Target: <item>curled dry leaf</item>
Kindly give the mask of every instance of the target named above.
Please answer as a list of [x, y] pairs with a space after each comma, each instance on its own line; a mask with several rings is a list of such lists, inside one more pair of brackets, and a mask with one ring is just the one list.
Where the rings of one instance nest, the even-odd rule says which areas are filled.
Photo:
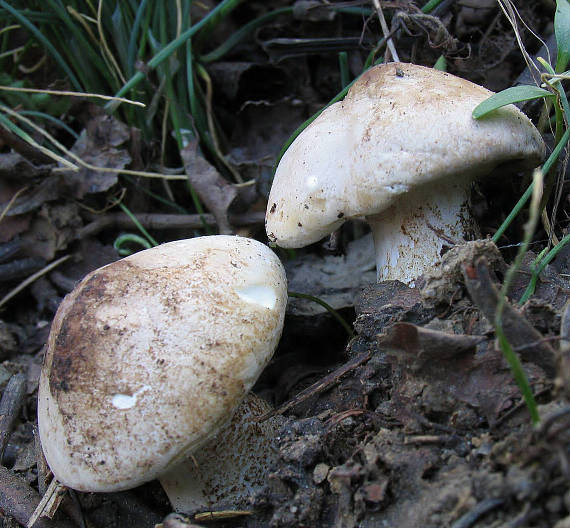
[[[478, 421], [470, 409], [475, 409], [492, 424], [496, 421], [500, 413], [509, 407], [512, 400], [518, 398], [519, 393], [510, 371], [500, 351], [488, 349], [478, 354], [476, 348], [488, 340], [483, 336], [457, 335], [416, 326], [410, 323], [396, 323], [383, 335], [379, 336], [379, 345], [386, 350], [395, 373], [392, 401], [395, 405], [397, 415], [404, 423], [408, 421], [410, 412], [414, 407], [413, 403], [417, 397], [422, 407], [415, 410], [424, 414], [436, 412], [448, 412], [453, 425], [463, 427], [474, 425]], [[531, 380], [536, 381], [545, 375], [541, 369], [533, 365], [527, 365], [527, 374]]]
[[218, 172], [198, 151], [198, 145], [197, 141], [191, 141], [185, 148], [181, 150], [181, 155], [188, 178], [191, 185], [204, 203], [209, 211], [213, 214], [217, 222], [220, 234], [231, 234], [233, 230], [228, 219], [228, 209], [237, 196], [237, 189], [225, 180]]
[[[129, 127], [111, 116], [102, 115], [94, 117], [83, 131], [71, 151], [85, 162], [96, 167], [109, 168], [120, 170], [126, 167], [131, 162], [131, 158], [126, 148], [122, 146], [126, 143], [130, 136]], [[97, 171], [82, 167], [78, 172], [65, 172], [65, 180], [75, 198], [80, 199], [87, 194], [103, 192], [109, 189], [117, 182], [118, 172]]]

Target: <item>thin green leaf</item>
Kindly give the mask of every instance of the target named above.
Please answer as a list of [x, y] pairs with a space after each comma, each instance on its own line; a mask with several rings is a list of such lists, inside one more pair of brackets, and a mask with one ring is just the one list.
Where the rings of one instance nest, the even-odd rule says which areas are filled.
[[554, 26], [558, 50], [557, 54], [556, 71], [559, 72], [565, 70], [570, 59], [570, 4], [569, 0], [557, 0], [557, 5], [554, 20]]
[[305, 299], [312, 301], [320, 305], [326, 309], [343, 327], [347, 333], [350, 338], [354, 337], [354, 332], [350, 325], [346, 321], [334, 308], [320, 298], [308, 294], [290, 291], [288, 291], [288, 296], [291, 297]]
[[472, 114], [475, 119], [478, 119], [497, 109], [509, 104], [545, 97], [556, 97], [551, 92], [533, 85], [523, 85], [509, 88], [493, 95], [481, 103], [474, 109]]
[[570, 234], [568, 234], [555, 246], [550, 251], [539, 263], [532, 273], [531, 279], [519, 302], [522, 305], [533, 295], [538, 281], [539, 276], [546, 267], [556, 256], [570, 241]]
[[204, 63], [208, 63], [216, 61], [220, 59], [241, 41], [246, 38], [252, 35], [256, 29], [271, 20], [281, 15], [285, 14], [289, 15], [293, 13], [293, 7], [285, 7], [270, 12], [257, 18], [245, 25], [229, 37], [218, 47], [212, 51], [204, 55], [199, 57], [200, 62]]
[[138, 251], [124, 246], [125, 244], [130, 245], [138, 245], [145, 249], [150, 249], [152, 246], [152, 244], [144, 238], [138, 235], [134, 234], [124, 234], [117, 237], [113, 244], [114, 248], [120, 256], [127, 256], [132, 254]]
[[137, 228], [145, 238], [150, 244], [150, 245], [155, 246], [159, 245], [158, 243], [150, 234], [139, 221], [133, 213], [123, 204], [119, 202], [119, 206], [123, 211], [133, 222]]
[[433, 67], [436, 71], [437, 70], [445, 72], [447, 71], [447, 64], [446, 59], [444, 55], [441, 55], [437, 60]]
[[71, 69], [68, 66], [66, 62], [56, 49], [31, 22], [17, 10], [2, 0], [0, 0], [0, 6], [6, 10], [21, 24], [32, 33], [37, 40], [47, 49], [66, 74], [77, 91], [83, 91], [83, 88]]
[[[510, 213], [493, 236], [492, 239], [496, 244], [498, 242], [503, 234], [522, 209], [532, 194], [533, 188], [533, 183], [531, 183]], [[556, 146], [542, 168], [543, 175], [546, 177], [552, 167], [557, 161], [563, 149], [570, 140], [570, 128], [565, 131], [565, 132], [560, 141]]]

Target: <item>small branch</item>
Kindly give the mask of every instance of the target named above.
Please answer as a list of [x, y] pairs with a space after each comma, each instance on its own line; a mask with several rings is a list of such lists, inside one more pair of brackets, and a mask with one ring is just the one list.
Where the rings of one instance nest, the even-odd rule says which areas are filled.
[[16, 420], [23, 405], [25, 398], [26, 378], [24, 374], [13, 374], [4, 390], [0, 403], [0, 465], [2, 462], [3, 456]]
[[390, 32], [385, 19], [382, 8], [380, 4], [379, 0], [373, 0], [373, 3], [378, 15], [380, 22], [383, 34], [386, 40], [388, 49], [391, 55], [394, 62], [399, 62], [399, 57], [397, 52], [393, 41], [390, 35]]
[[365, 352], [349, 361], [320, 380], [300, 392], [293, 398], [278, 408], [257, 418], [257, 422], [262, 422], [275, 415], [282, 414], [310, 397], [327, 389], [338, 382], [341, 377], [370, 359], [370, 352]]
[[[12, 517], [21, 524], [25, 526], [40, 501], [39, 495], [22, 479], [3, 466], [0, 466], [0, 511], [5, 515]], [[76, 528], [75, 525], [68, 520], [61, 520], [55, 521], [45, 518], [39, 518], [35, 525], [35, 528]]]
[[[202, 217], [207, 225], [216, 226], [216, 220], [212, 214], [207, 213], [201, 216], [197, 214], [186, 215], [174, 214], [137, 214], [137, 219], [145, 228], [157, 230], [164, 229], [198, 229], [203, 228], [203, 224]], [[79, 230], [76, 236], [77, 239], [83, 239], [95, 235], [104, 230], [113, 228], [118, 229], [130, 229], [134, 227], [133, 222], [122, 213], [111, 213], [97, 218]], [[254, 212], [252, 213], [246, 213], [229, 215], [230, 223], [235, 226], [243, 226], [260, 225], [264, 224], [265, 212]]]

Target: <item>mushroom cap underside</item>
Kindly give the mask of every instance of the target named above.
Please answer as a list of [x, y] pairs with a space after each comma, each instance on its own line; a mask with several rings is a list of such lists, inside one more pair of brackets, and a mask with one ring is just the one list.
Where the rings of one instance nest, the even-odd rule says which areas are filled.
[[488, 173], [499, 164], [518, 160], [517, 167], [535, 167], [544, 156], [545, 146], [540, 134], [525, 115], [512, 105], [506, 106], [479, 120], [472, 118], [473, 108], [493, 94], [489, 90], [447, 73], [411, 64], [391, 63], [370, 68], [350, 89], [345, 99], [330, 106], [300, 134], [285, 153], [278, 166], [268, 201], [266, 228], [269, 239], [283, 247], [302, 247], [319, 240], [336, 229], [347, 219], [379, 214], [409, 190], [445, 178], [455, 178], [466, 181]]

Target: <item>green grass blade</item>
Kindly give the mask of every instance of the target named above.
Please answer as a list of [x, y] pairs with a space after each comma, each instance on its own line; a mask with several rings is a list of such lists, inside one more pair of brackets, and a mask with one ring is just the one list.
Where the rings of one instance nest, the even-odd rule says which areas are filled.
[[44, 112], [28, 110], [21, 110], [19, 113], [23, 115], [43, 119], [49, 121], [53, 123], [67, 132], [76, 139], [79, 139], [79, 135], [71, 128], [65, 123], [61, 120], [51, 115]]
[[113, 244], [114, 248], [120, 256], [127, 256], [136, 252], [128, 248], [122, 247], [126, 244], [136, 244], [140, 246], [145, 249], [149, 249], [153, 246], [148, 240], [139, 235], [133, 234], [123, 234], [116, 238]]
[[[220, 14], [226, 12], [230, 8], [234, 8], [237, 0], [224, 0], [206, 16], [202, 20], [185, 31], [176, 39], [172, 41], [159, 52], [148, 62], [147, 66], [149, 70], [153, 70], [169, 57], [190, 38]], [[117, 92], [116, 96], [119, 97], [123, 96], [136, 86], [140, 81], [144, 79], [144, 74], [140, 71], [135, 73], [123, 87]], [[108, 110], [113, 111], [120, 103], [115, 101], [105, 105]]]
[[570, 241], [570, 234], [567, 234], [557, 245], [552, 248], [549, 252], [540, 262], [532, 273], [531, 279], [519, 302], [522, 306], [534, 293], [539, 276], [546, 267], [556, 256]]
[[570, 60], [570, 4], [569, 0], [557, 0], [556, 9], [554, 20], [554, 24], [557, 46], [556, 72], [560, 72], [566, 69], [567, 65]]
[[199, 57], [199, 61], [204, 64], [210, 63], [219, 60], [239, 43], [253, 33], [254, 30], [271, 20], [281, 15], [293, 13], [293, 7], [285, 7], [269, 12], [246, 24], [228, 38], [217, 48], [206, 54]]
[[473, 110], [472, 115], [476, 120], [501, 107], [514, 103], [545, 97], [556, 97], [549, 91], [533, 85], [523, 85], [508, 88], [493, 95], [481, 103]]
[[[526, 203], [532, 194], [533, 188], [533, 183], [531, 183], [515, 206], [493, 236], [492, 239], [496, 244], [498, 242], [503, 234]], [[556, 146], [542, 168], [543, 175], [546, 177], [552, 167], [558, 159], [562, 151], [570, 139], [570, 128], [565, 131], [565, 132], [560, 141]]]
[[134, 74], [135, 68], [135, 64], [137, 53], [137, 41], [139, 33], [143, 20], [148, 0], [142, 0], [139, 5], [136, 13], [134, 22], [130, 32], [127, 53], [127, 74], [131, 76]]
[[134, 214], [123, 204], [119, 202], [119, 206], [123, 211], [133, 222], [137, 228], [151, 245], [154, 246], [160, 245], [158, 243], [150, 234], [138, 220]]
[[435, 9], [442, 1], [443, 0], [430, 0], [422, 7], [421, 11], [424, 13], [429, 13]]
[[309, 300], [318, 304], [325, 308], [343, 327], [349, 336], [350, 338], [354, 337], [354, 333], [351, 327], [341, 315], [331, 306], [320, 298], [308, 294], [289, 291], [288, 294], [289, 297], [300, 298]]
[[83, 91], [83, 87], [65, 60], [51, 43], [35, 26], [35, 25], [18, 11], [3, 0], [0, 0], [0, 7], [4, 8], [7, 11], [39, 41], [49, 52], [68, 77], [74, 88], [78, 91]]

